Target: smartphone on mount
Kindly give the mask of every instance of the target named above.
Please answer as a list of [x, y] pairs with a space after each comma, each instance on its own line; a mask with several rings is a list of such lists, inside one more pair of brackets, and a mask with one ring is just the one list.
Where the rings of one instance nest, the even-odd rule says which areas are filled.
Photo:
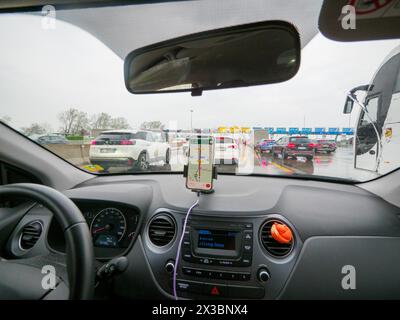
[[213, 170], [214, 160], [214, 138], [210, 136], [198, 135], [190, 137], [189, 142], [188, 164], [186, 180], [186, 187], [194, 191], [211, 191], [213, 188], [213, 182], [214, 174]]

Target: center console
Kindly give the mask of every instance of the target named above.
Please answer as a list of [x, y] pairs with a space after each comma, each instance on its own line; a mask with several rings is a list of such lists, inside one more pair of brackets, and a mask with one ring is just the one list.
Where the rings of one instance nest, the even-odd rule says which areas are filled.
[[237, 222], [206, 220], [197, 220], [193, 217], [188, 223], [184, 235], [181, 252], [181, 260], [179, 264], [177, 291], [180, 296], [191, 298], [199, 297], [242, 298], [263, 298], [265, 294], [265, 288], [259, 283], [269, 280], [268, 270], [262, 267], [255, 274], [252, 267], [253, 257], [254, 235], [253, 224], [248, 222]]

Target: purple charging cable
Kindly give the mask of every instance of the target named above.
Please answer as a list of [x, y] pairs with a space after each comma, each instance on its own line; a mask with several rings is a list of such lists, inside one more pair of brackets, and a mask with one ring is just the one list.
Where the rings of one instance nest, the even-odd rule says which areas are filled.
[[[196, 202], [190, 207], [186, 215], [183, 226], [182, 234], [178, 245], [173, 274], [173, 292], [175, 300], [178, 300], [178, 297], [176, 289], [176, 281], [178, 269], [178, 265], [181, 249], [182, 244], [185, 233], [186, 228], [188, 219], [190, 214], [193, 209], [193, 208], [197, 206], [199, 202], [199, 198], [198, 198]], [[198, 196], [199, 197], [199, 193]]]

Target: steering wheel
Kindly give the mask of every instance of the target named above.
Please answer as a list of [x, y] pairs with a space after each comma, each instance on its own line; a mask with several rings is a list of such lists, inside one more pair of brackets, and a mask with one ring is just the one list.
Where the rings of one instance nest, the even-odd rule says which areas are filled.
[[[11, 196], [16, 196], [35, 201], [47, 207], [53, 214], [55, 218], [62, 228], [66, 242], [66, 257], [69, 287], [69, 294], [68, 298], [71, 300], [81, 300], [92, 299], [94, 294], [94, 253], [92, 241], [87, 222], [78, 208], [71, 200], [60, 192], [52, 188], [42, 185], [27, 183], [8, 184], [0, 187], [0, 197]], [[43, 276], [40, 269], [24, 264], [17, 264], [19, 260], [5, 261], [0, 259], [0, 291], [3, 291], [2, 297], [9, 299], [45, 299], [49, 292], [43, 289], [41, 283]], [[33, 289], [34, 286], [40, 289]], [[7, 293], [11, 294], [8, 298]], [[58, 285], [54, 291], [57, 291]]]

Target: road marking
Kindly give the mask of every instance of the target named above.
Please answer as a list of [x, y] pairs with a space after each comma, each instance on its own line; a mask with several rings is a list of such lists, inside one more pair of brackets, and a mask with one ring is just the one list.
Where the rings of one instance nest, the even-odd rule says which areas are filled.
[[289, 173], [293, 173], [294, 171], [290, 169], [280, 165], [274, 162], [271, 162], [272, 165], [277, 168], [285, 172]]

